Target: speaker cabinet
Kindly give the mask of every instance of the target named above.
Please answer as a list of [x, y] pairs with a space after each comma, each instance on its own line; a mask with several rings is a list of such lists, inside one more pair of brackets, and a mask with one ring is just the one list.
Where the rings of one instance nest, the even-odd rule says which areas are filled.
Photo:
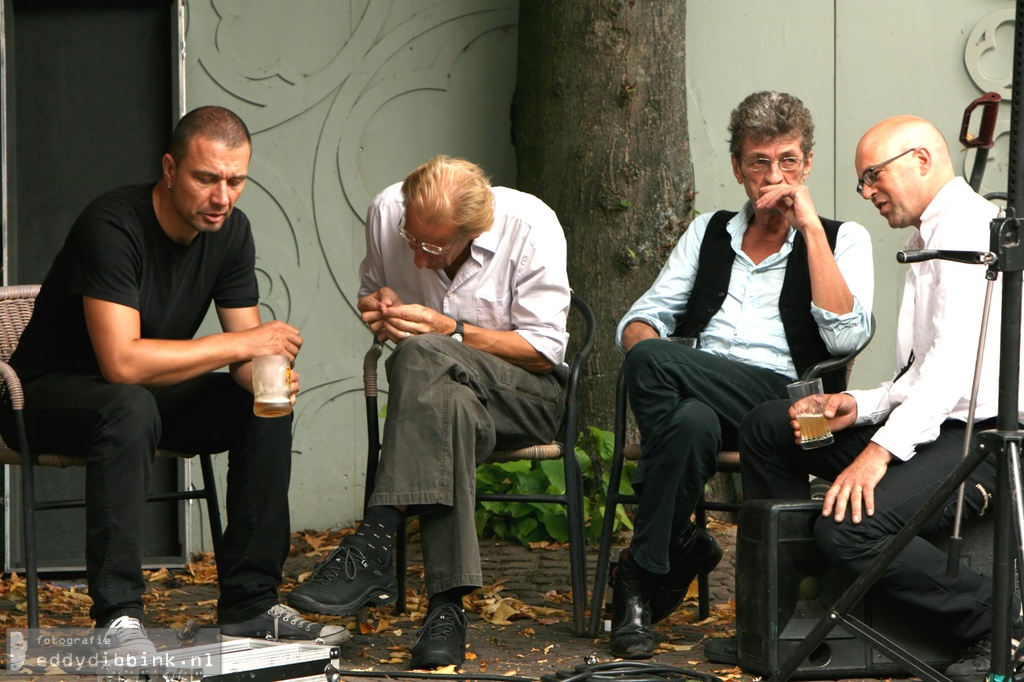
[[[821, 501], [785, 501], [759, 500], [745, 502], [741, 508], [737, 541], [736, 612], [739, 664], [745, 671], [767, 675], [777, 670], [853, 581], [826, 562], [818, 550], [812, 535], [812, 525], [820, 513]], [[920, 616], [876, 598], [870, 592], [847, 614], [866, 624], [940, 671], [958, 657], [964, 644], [943, 638], [922, 625]], [[832, 679], [856, 677], [881, 678], [906, 674], [902, 668], [840, 625], [833, 628], [827, 637], [795, 671], [793, 679]]]

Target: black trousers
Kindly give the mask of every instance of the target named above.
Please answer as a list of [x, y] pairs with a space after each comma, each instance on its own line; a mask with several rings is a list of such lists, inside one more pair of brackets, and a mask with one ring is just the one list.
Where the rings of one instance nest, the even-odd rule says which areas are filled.
[[[157, 446], [183, 452], [214, 453], [229, 451], [226, 499], [227, 525], [217, 559], [220, 588], [218, 615], [221, 624], [243, 622], [278, 603], [278, 590], [290, 540], [288, 493], [291, 451], [291, 416], [267, 419], [252, 414], [252, 394], [240, 387], [227, 373], [211, 373], [174, 386], [150, 389], [134, 385], [110, 384], [99, 377], [56, 372], [34, 380], [24, 387], [26, 434], [33, 452], [76, 455], [86, 459], [86, 566], [92, 618], [100, 625], [120, 615], [143, 616], [142, 541], [144, 509], [152, 461]], [[0, 432], [8, 443], [17, 443], [12, 410], [7, 403], [0, 412]]]
[[[924, 505], [941, 482], [961, 461], [966, 424], [953, 420], [943, 423], [937, 440], [917, 447], [915, 456], [908, 461], [893, 460], [875, 490], [875, 513], [855, 525], [848, 514], [839, 524], [831, 517], [819, 517], [814, 526], [815, 541], [826, 558], [853, 576], [861, 574], [875, 558], [886, 541], [904, 527], [914, 513]], [[987, 635], [991, 631], [992, 580], [961, 564], [957, 576], [946, 576], [946, 554], [921, 536], [951, 530], [955, 516], [956, 493], [885, 570], [872, 589], [917, 611], [928, 625], [971, 643]], [[740, 428], [741, 475], [745, 499], [809, 499], [808, 473], [831, 481], [861, 453], [879, 427], [875, 425], [853, 427], [834, 433], [834, 445], [806, 451], [796, 444], [788, 415], [789, 400], [769, 402], [748, 413]], [[996, 467], [993, 453], [976, 468], [965, 483], [965, 514], [977, 514], [985, 507], [986, 497], [979, 486], [990, 494], [995, 492]], [[994, 427], [994, 420], [977, 424], [975, 432]]]
[[735, 448], [740, 421], [749, 410], [759, 403], [786, 395], [786, 385], [791, 379], [771, 371], [737, 362], [661, 339], [649, 339], [635, 344], [626, 355], [625, 366], [627, 391], [641, 436], [642, 457], [633, 481], [640, 500], [634, 523], [634, 534], [630, 549], [633, 559], [646, 570], [661, 574], [669, 572], [668, 554], [671, 540], [687, 525], [706, 483], [716, 473], [718, 451]]

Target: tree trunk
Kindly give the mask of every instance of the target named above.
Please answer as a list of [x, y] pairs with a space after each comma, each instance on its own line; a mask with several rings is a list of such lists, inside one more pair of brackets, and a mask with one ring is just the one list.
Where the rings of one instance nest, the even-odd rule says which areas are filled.
[[568, 272], [573, 289], [592, 306], [598, 320], [596, 347], [586, 370], [580, 405], [580, 425], [611, 429], [614, 411], [614, 386], [621, 359], [614, 346], [614, 331], [621, 316], [649, 286], [691, 218], [694, 190], [687, 126], [685, 74], [685, 0], [657, 2], [570, 0], [520, 0], [518, 75], [514, 117], [514, 140], [517, 156], [518, 188], [542, 198], [559, 216], [568, 241]]

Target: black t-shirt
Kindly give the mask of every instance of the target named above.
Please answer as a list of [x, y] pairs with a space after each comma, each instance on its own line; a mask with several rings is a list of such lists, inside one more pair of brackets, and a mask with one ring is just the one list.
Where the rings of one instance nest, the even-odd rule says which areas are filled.
[[196, 333], [213, 301], [225, 308], [251, 307], [258, 304], [258, 288], [255, 272], [255, 250], [249, 220], [236, 208], [217, 232], [200, 233], [189, 246], [172, 241], [160, 227], [152, 202], [152, 183], [119, 188], [95, 199], [76, 220], [42, 285], [32, 317], [10, 362], [24, 383], [48, 372], [68, 371], [80, 374], [100, 375], [98, 363], [86, 328], [82, 296], [87, 296], [128, 306], [140, 312], [142, 338], [189, 340]]

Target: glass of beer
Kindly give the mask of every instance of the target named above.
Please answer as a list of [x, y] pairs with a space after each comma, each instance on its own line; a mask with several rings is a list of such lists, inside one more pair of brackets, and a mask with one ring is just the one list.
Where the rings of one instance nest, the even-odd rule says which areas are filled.
[[261, 417], [276, 417], [292, 413], [291, 388], [291, 369], [289, 357], [282, 355], [269, 355], [254, 357], [252, 365], [252, 380], [254, 399], [254, 414]]
[[698, 348], [698, 339], [695, 337], [682, 337], [670, 336], [669, 340], [680, 345], [686, 346], [692, 348]]
[[803, 449], [812, 449], [832, 444], [834, 440], [824, 413], [825, 400], [821, 378], [795, 382], [787, 385], [789, 396], [795, 409], [796, 415], [800, 425], [801, 439], [801, 445]]

